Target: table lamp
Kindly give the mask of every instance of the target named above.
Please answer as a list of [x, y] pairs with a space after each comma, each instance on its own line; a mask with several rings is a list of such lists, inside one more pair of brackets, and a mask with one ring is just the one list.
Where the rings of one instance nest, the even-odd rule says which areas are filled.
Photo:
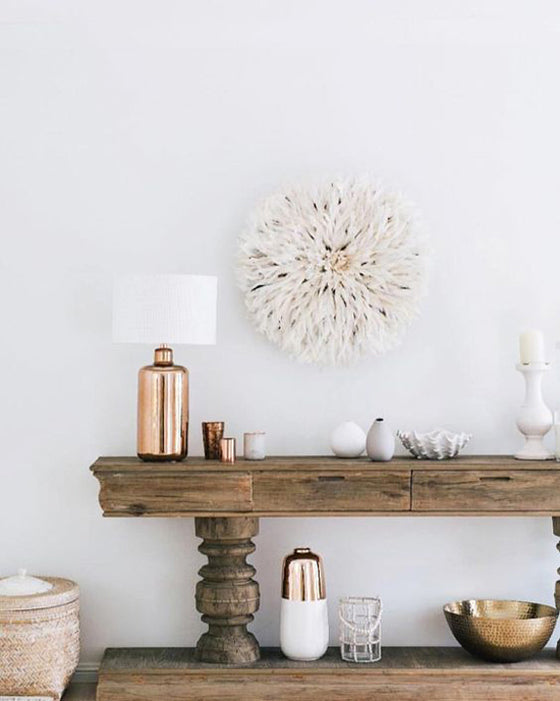
[[169, 344], [216, 344], [217, 278], [213, 276], [158, 274], [154, 275], [126, 275], [118, 277], [115, 282], [113, 304], [113, 338], [114, 342], [159, 344], [155, 350], [153, 364], [140, 369], [138, 376], [138, 418], [137, 451], [139, 458], [148, 461], [169, 461], [185, 459], [188, 451], [188, 426], [189, 406], [187, 369], [173, 364], [173, 352]]

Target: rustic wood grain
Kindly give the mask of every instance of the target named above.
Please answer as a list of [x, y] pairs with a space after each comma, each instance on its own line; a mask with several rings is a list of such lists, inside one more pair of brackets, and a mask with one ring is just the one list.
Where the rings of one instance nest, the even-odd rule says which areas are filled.
[[148, 513], [154, 516], [165, 516], [169, 513], [207, 511], [218, 512], [231, 510], [250, 511], [252, 507], [251, 490], [252, 492], [251, 478], [248, 474], [239, 472], [215, 472], [211, 475], [201, 472], [193, 472], [185, 476], [164, 473], [157, 470], [153, 473], [129, 473], [123, 472], [105, 473], [101, 481], [100, 502], [104, 512], [132, 516], [141, 516]]
[[233, 517], [246, 516], [280, 518], [293, 517], [319, 518], [372, 517], [381, 517], [386, 518], [407, 516], [414, 518], [437, 517], [457, 517], [461, 518], [484, 517], [510, 517], [514, 515], [518, 517], [550, 517], [554, 513], [560, 513], [560, 509], [539, 511], [535, 510], [525, 511], [490, 511], [486, 510], [466, 511], [397, 511], [370, 510], [320, 511], [272, 511], [242, 510], [232, 511], [201, 510], [191, 511], [180, 510], [161, 513], [150, 512], [139, 514], [120, 512], [104, 512], [103, 516], [107, 518], [120, 518], [134, 516], [141, 516], [145, 518], [160, 518], [213, 517], [218, 514], [225, 517]]
[[338, 473], [318, 471], [308, 472], [266, 472], [253, 474], [253, 503], [256, 510], [266, 512], [299, 511], [303, 513], [309, 511], [320, 512], [372, 510], [383, 511], [407, 511], [410, 507], [410, 473], [405, 471], [391, 471], [387, 470], [371, 472], [359, 471], [350, 473], [341, 467]]
[[[491, 455], [493, 456], [460, 456], [451, 460], [436, 461], [428, 460], [419, 460], [412, 457], [395, 457], [389, 462], [374, 462], [365, 457], [354, 459], [343, 459], [332, 456], [288, 456], [268, 457], [262, 461], [251, 461], [240, 458], [231, 466], [232, 470], [248, 472], [317, 470], [326, 471], [354, 470], [383, 471], [387, 469], [411, 471], [431, 471], [435, 469], [454, 470], [492, 469], [497, 470], [548, 470], [560, 473], [560, 465], [553, 460], [541, 461], [519, 461], [510, 456]], [[179, 473], [224, 471], [224, 465], [219, 461], [206, 460], [202, 457], [189, 457], [183, 462], [145, 462], [134, 456], [124, 457], [101, 457], [90, 467], [94, 473], [115, 472], [145, 472], [153, 474]]]
[[514, 512], [533, 510], [560, 512], [560, 471], [516, 469], [505, 472], [493, 470], [472, 470], [464, 472], [448, 470], [436, 470], [413, 473], [412, 484], [412, 507], [413, 511], [447, 512], [489, 511]]
[[234, 664], [248, 663], [259, 659], [259, 646], [255, 636], [247, 631], [247, 625], [252, 622], [260, 601], [259, 586], [253, 578], [256, 572], [255, 568], [246, 562], [246, 557], [256, 550], [251, 538], [257, 535], [259, 529], [258, 518], [195, 518], [195, 534], [204, 541], [199, 547], [199, 551], [208, 557], [208, 564], [203, 566], [198, 573], [203, 579], [196, 584], [196, 609], [203, 614], [202, 619], [210, 629], [200, 637], [196, 649], [196, 659], [203, 662]]
[[560, 515], [560, 469], [555, 461], [519, 461], [507, 456], [461, 458], [438, 462], [399, 458], [387, 463], [374, 463], [366, 459], [346, 460], [330, 457], [294, 457], [270, 458], [264, 461], [240, 461], [225, 469], [223, 464], [196, 458], [180, 463], [147, 463], [134, 458], [100, 458], [91, 468], [101, 484], [100, 501], [106, 516], [163, 516], [174, 517], [197, 516], [297, 516], [303, 514], [311, 516], [424, 515]]
[[458, 648], [384, 648], [382, 661], [371, 665], [354, 665], [340, 661], [338, 649], [332, 647], [323, 659], [310, 663], [298, 663], [286, 660], [277, 649], [264, 648], [261, 661], [236, 668], [196, 663], [192, 649], [108, 650], [101, 667], [97, 701], [155, 701], [163, 698], [172, 701], [244, 701], [255, 699], [262, 701], [376, 701], [448, 701], [452, 698], [467, 701], [551, 701], [560, 699], [560, 667], [552, 652], [546, 651], [534, 660], [515, 664], [491, 664], [477, 660]]

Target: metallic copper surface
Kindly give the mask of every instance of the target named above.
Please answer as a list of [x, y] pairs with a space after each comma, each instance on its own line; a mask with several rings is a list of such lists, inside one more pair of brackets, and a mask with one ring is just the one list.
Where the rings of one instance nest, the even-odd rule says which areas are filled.
[[224, 422], [214, 421], [216, 422], [202, 422], [202, 427], [203, 439], [205, 458], [209, 460], [220, 460], [221, 454], [220, 442], [223, 437], [224, 429]]
[[299, 601], [313, 601], [326, 598], [326, 591], [323, 565], [321, 557], [313, 552], [308, 548], [296, 548], [292, 553], [284, 558], [282, 580], [282, 598]]
[[465, 650], [476, 656], [489, 661], [504, 662], [514, 662], [523, 660], [535, 655], [546, 645], [555, 627], [558, 611], [550, 606], [530, 602], [501, 600], [468, 600], [445, 604], [443, 611], [452, 633]]
[[138, 420], [137, 453], [140, 458], [147, 461], [171, 461], [184, 459], [188, 451], [188, 371], [183, 367], [173, 365], [173, 351], [169, 348], [162, 346], [154, 352], [154, 364], [140, 369], [138, 376]]
[[221, 462], [230, 464], [235, 463], [236, 457], [236, 438], [226, 437], [220, 440]]

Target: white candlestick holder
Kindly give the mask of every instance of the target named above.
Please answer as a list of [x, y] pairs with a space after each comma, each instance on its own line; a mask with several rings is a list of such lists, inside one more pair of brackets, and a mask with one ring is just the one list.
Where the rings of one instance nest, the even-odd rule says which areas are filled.
[[517, 426], [519, 430], [525, 437], [525, 445], [514, 457], [523, 460], [545, 460], [553, 457], [550, 451], [544, 446], [543, 439], [553, 425], [553, 418], [551, 410], [546, 406], [542, 397], [542, 379], [545, 372], [549, 370], [551, 364], [543, 362], [533, 362], [517, 365], [517, 369], [523, 374], [526, 385], [525, 398], [517, 417]]

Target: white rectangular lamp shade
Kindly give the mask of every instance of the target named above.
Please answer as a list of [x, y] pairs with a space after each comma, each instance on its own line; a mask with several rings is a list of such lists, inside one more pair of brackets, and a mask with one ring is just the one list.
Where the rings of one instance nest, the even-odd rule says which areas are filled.
[[158, 344], [216, 344], [217, 278], [213, 276], [168, 274], [142, 275], [122, 275], [115, 280], [113, 302], [113, 338], [114, 342]]

